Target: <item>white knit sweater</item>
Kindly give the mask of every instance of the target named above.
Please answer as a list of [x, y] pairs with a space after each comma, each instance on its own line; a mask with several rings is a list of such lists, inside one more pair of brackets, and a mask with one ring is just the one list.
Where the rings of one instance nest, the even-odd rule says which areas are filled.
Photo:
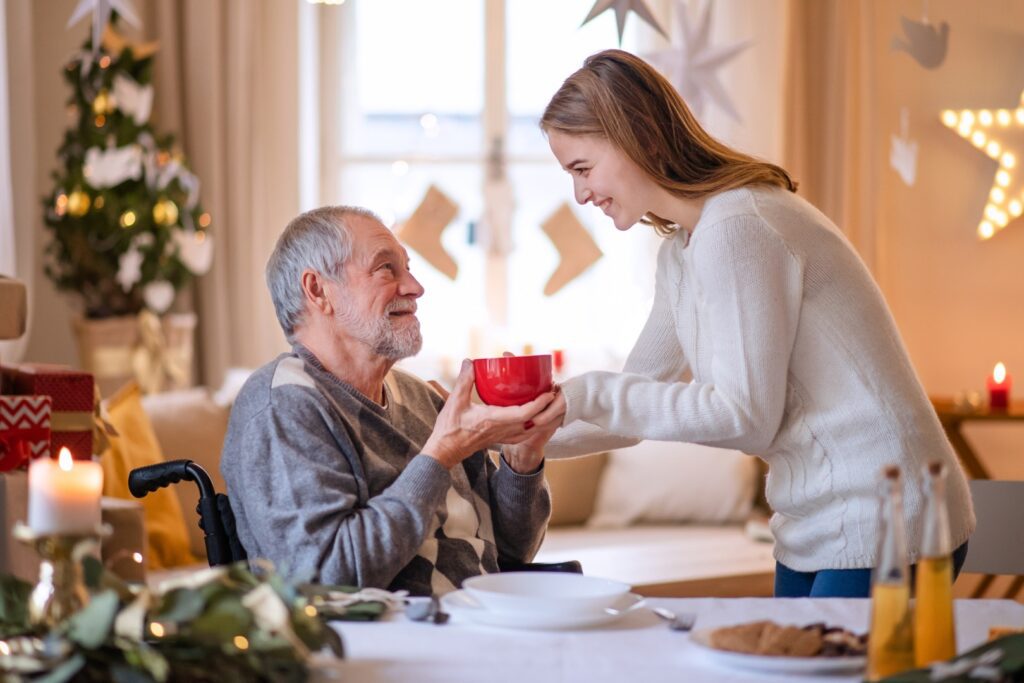
[[880, 474], [884, 464], [899, 464], [907, 480], [904, 502], [912, 562], [919, 554], [924, 504], [919, 483], [923, 464], [936, 458], [946, 463], [950, 471], [947, 494], [954, 548], [965, 541], [976, 524], [965, 477], [914, 370], [879, 289], [849, 243], [829, 219], [795, 194], [777, 188], [758, 186], [723, 192], [708, 199], [691, 236], [683, 230], [666, 241], [659, 250], [653, 310], [622, 372], [589, 372], [562, 384], [568, 407], [564, 425], [546, 449], [549, 458], [566, 457], [626, 446], [643, 439], [699, 443], [758, 454], [770, 465], [765, 494], [771, 507], [776, 559], [797, 571], [874, 567], [877, 554]]

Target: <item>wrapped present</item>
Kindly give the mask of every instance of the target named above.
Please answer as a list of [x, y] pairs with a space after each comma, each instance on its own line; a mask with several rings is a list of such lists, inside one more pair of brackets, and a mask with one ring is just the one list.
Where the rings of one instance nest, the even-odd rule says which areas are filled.
[[51, 433], [51, 455], [55, 457], [62, 447], [67, 447], [75, 459], [91, 459], [94, 452], [93, 436], [95, 419], [94, 414], [96, 403], [95, 385], [91, 374], [73, 370], [65, 366], [42, 364], [19, 364], [8, 366], [0, 366], [0, 373], [3, 377], [4, 394], [25, 395], [46, 395], [52, 398]]
[[0, 396], [0, 473], [26, 467], [31, 459], [50, 456], [51, 422], [52, 397], [43, 395], [29, 396]]
[[25, 332], [27, 317], [27, 299], [25, 285], [20, 281], [2, 276], [0, 276], [0, 340], [19, 338]]

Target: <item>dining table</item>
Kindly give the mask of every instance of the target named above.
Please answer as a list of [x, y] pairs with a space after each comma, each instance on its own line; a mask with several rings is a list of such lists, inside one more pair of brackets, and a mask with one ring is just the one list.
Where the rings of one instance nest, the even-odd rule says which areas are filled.
[[[831, 674], [769, 671], [726, 664], [692, 635], [699, 630], [764, 619], [783, 624], [803, 625], [820, 622], [866, 633], [871, 612], [869, 599], [759, 598], [648, 598], [642, 605], [607, 623], [587, 628], [539, 630], [485, 626], [457, 612], [445, 624], [412, 621], [400, 612], [392, 612], [377, 622], [333, 622], [344, 642], [345, 658], [318, 666], [316, 680], [342, 680], [347, 682], [542, 683], [552, 682], [635, 683], [722, 681], [727, 682], [833, 682], [862, 680], [864, 672], [855, 670]], [[990, 627], [1024, 628], [1024, 604], [1007, 600], [971, 600], [954, 601], [958, 649], [962, 653], [987, 641]], [[662, 607], [676, 614], [696, 614], [693, 632], [675, 631], [649, 608]]]

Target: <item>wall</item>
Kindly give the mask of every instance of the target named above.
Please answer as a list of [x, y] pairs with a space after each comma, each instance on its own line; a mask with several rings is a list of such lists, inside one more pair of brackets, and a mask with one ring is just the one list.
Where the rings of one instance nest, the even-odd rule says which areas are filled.
[[[1024, 394], [1024, 219], [1013, 222], [989, 241], [979, 241], [976, 231], [997, 166], [938, 119], [942, 109], [1016, 108], [1024, 86], [1024, 3], [1004, 0], [965, 3], [952, 0], [930, 3], [930, 21], [950, 23], [949, 49], [945, 62], [935, 70], [925, 70], [905, 53], [890, 50], [891, 38], [900, 31], [900, 15], [920, 20], [921, 2], [873, 2], [877, 96], [875, 141], [878, 161], [878, 277], [922, 381], [929, 393], [951, 395], [960, 390], [984, 390], [984, 379], [999, 360], [1018, 376], [1016, 395]], [[968, 428], [967, 436], [984, 460], [999, 476], [1024, 478], [1024, 426], [1001, 425]], [[890, 136], [899, 132], [900, 107], [910, 109], [910, 137], [919, 141], [918, 172], [915, 185], [909, 188], [888, 165]], [[1017, 158], [1024, 163], [1024, 134], [1018, 134]], [[1024, 191], [1024, 173], [1018, 173], [1014, 186]]]

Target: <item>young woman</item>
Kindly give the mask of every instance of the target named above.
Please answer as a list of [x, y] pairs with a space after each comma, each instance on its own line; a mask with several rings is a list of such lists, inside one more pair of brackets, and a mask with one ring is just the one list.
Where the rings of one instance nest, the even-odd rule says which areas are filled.
[[882, 466], [897, 463], [910, 481], [904, 494], [912, 563], [918, 558], [924, 504], [918, 481], [924, 463], [939, 459], [949, 467], [948, 501], [956, 571], [961, 567], [975, 522], [967, 483], [912, 365], [881, 294], [861, 260], [834, 223], [796, 194], [797, 185], [785, 170], [732, 149], [708, 135], [670, 84], [643, 60], [617, 49], [592, 55], [556, 92], [540, 120], [555, 156], [572, 178], [576, 201], [599, 206], [621, 232], [644, 222], [666, 238], [658, 253], [654, 307], [622, 373], [590, 372], [566, 381], [550, 410], [565, 411], [562, 428], [547, 447], [549, 457], [565, 457], [630, 445], [642, 439], [689, 442], [740, 450], [760, 456], [770, 465], [765, 492], [773, 511], [777, 596], [868, 596], [879, 543], [878, 498]]

